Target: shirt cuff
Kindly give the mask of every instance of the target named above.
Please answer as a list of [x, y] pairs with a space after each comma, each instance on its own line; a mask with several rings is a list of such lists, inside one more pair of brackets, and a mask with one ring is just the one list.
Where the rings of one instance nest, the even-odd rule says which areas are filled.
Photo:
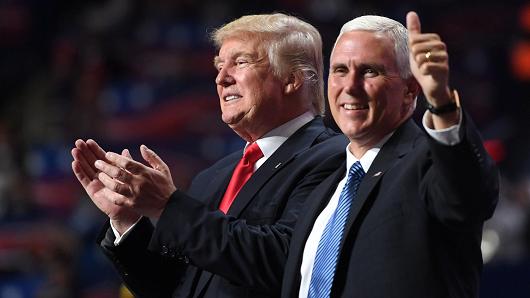
[[425, 113], [422, 120], [422, 123], [426, 131], [432, 138], [441, 143], [445, 145], [455, 145], [460, 143], [461, 139], [460, 134], [460, 130], [462, 122], [462, 111], [460, 111], [459, 121], [458, 124], [452, 126], [447, 128], [436, 130], [428, 127], [427, 123], [432, 123], [432, 119], [428, 118], [433, 116], [426, 112]]
[[115, 237], [114, 244], [114, 246], [118, 246], [121, 242], [123, 242], [126, 237], [138, 223], [142, 218], [141, 216], [133, 225], [131, 225], [121, 236], [115, 227], [113, 226], [112, 221], [110, 221], [110, 225]]

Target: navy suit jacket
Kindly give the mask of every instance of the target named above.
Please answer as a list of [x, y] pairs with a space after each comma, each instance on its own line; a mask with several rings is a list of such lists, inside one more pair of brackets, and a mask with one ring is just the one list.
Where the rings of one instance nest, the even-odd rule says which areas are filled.
[[[353, 202], [341, 245], [331, 297], [395, 298], [477, 297], [482, 262], [480, 247], [483, 222], [492, 215], [498, 198], [498, 173], [492, 161], [483, 148], [481, 139], [468, 117], [464, 115], [461, 132], [462, 141], [454, 146], [443, 145], [432, 139], [411, 120], [404, 123], [393, 135], [382, 148], [363, 179]], [[284, 274], [282, 297], [298, 297], [301, 276], [300, 269], [304, 248], [316, 218], [327, 204], [346, 171], [345, 164], [318, 186], [306, 201], [307, 208], [302, 211], [304, 215], [296, 225]]]
[[301, 128], [285, 141], [277, 150], [251, 177], [238, 194], [226, 216], [217, 209], [236, 165], [242, 155], [242, 150], [229, 155], [196, 176], [187, 192], [177, 191], [173, 193], [155, 228], [147, 219], [142, 219], [122, 243], [115, 248], [112, 243], [114, 235], [107, 225], [98, 240], [104, 252], [112, 261], [129, 289], [139, 297], [278, 297], [280, 293], [283, 268], [287, 257], [289, 243], [300, 209], [308, 195], [318, 184], [342, 164], [348, 139], [325, 128], [322, 119], [318, 117]]

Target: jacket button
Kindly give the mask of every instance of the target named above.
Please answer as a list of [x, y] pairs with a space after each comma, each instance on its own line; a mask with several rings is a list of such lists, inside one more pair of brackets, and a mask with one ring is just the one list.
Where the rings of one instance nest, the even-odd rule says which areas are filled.
[[177, 259], [177, 260], [186, 264], [190, 263], [189, 262], [189, 258], [188, 257], [184, 255], [180, 255]]
[[167, 246], [165, 245], [162, 246], [161, 255], [166, 256], [168, 254], [169, 250]]

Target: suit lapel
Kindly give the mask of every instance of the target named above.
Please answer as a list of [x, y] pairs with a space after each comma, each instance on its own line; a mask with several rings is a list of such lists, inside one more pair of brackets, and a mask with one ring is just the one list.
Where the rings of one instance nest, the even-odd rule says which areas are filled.
[[[305, 245], [317, 218], [329, 202], [338, 184], [343, 177], [346, 171], [346, 163], [344, 162], [342, 166], [338, 168], [335, 172], [318, 185], [306, 201], [307, 207], [303, 209], [296, 225], [296, 232], [293, 233], [289, 251], [289, 256], [288, 260], [294, 260], [296, 264], [287, 263], [285, 275], [289, 280], [284, 280], [292, 292], [285, 297], [298, 296], [297, 290], [299, 289], [300, 281], [300, 271]], [[287, 272], [288, 269], [292, 272]]]
[[297, 131], [283, 143], [265, 163], [256, 171], [242, 188], [236, 197], [229, 210], [228, 215], [238, 217], [248, 204], [252, 201], [255, 196], [263, 186], [269, 180], [279, 171], [299, 154], [309, 148], [323, 131], [323, 123], [321, 118], [316, 118]]
[[[218, 210], [220, 202], [224, 194], [229, 183], [234, 170], [241, 157], [243, 154], [243, 149], [232, 154], [233, 160], [217, 170], [212, 178], [209, 188], [216, 190], [212, 198], [208, 197], [205, 198], [208, 204], [210, 210]], [[197, 271], [200, 276], [194, 291], [192, 292], [194, 293], [193, 297], [203, 297], [206, 290], [207, 292], [207, 285], [211, 282], [213, 275], [211, 272], [202, 270], [197, 267]]]
[[343, 177], [346, 171], [346, 164], [344, 161], [343, 165], [321, 183], [310, 196], [310, 198], [307, 202], [308, 206], [302, 213], [305, 215], [299, 219], [300, 224], [299, 225], [305, 229], [296, 234], [305, 235], [304, 238], [307, 239], [316, 219], [327, 205], [332, 196], [335, 191], [338, 184]]
[[[410, 119], [400, 127], [381, 149], [362, 181], [360, 185], [355, 198], [352, 204], [350, 214], [344, 230], [344, 235], [347, 235], [359, 216], [359, 214], [373, 190], [388, 170], [392, 168], [398, 161], [401, 158], [413, 149], [415, 139], [416, 139], [420, 130], [414, 122]], [[344, 241], [341, 242], [341, 250], [344, 245]]]
[[225, 192], [231, 178], [233, 172], [239, 160], [243, 154], [243, 150], [241, 150], [236, 153], [232, 153], [233, 157], [233, 161], [229, 163], [223, 167], [217, 170], [213, 176], [210, 184], [207, 189], [214, 189], [215, 192], [208, 196], [204, 198], [205, 202], [209, 205], [210, 210], [214, 210], [218, 209], [221, 199]]

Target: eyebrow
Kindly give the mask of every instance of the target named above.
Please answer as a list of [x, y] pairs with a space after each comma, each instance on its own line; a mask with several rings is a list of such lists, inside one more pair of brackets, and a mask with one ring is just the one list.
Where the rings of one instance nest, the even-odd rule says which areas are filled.
[[348, 67], [345, 63], [339, 62], [335, 62], [337, 63], [332, 63], [330, 66], [331, 69], [339, 67]]
[[[259, 59], [256, 55], [249, 53], [241, 51], [239, 51], [232, 54], [229, 59], [233, 59], [234, 60], [238, 58], [239, 57], [243, 57], [249, 59], [250, 59], [255, 62], [259, 62], [263, 59]], [[220, 63], [224, 62], [224, 60], [217, 55], [217, 56], [214, 57], [213, 63], [215, 68], [217, 68]]]
[[213, 60], [213, 64], [216, 69], [220, 63], [223, 62], [221, 58], [219, 56], [215, 56]]
[[[379, 71], [385, 71], [386, 73], [386, 68], [384, 64], [378, 63], [361, 63], [357, 65], [355, 65], [356, 68], [361, 69], [369, 68], [373, 68]], [[351, 68], [345, 63], [341, 62], [337, 62], [330, 65], [330, 69], [339, 68], [337, 67], [342, 67]]]

